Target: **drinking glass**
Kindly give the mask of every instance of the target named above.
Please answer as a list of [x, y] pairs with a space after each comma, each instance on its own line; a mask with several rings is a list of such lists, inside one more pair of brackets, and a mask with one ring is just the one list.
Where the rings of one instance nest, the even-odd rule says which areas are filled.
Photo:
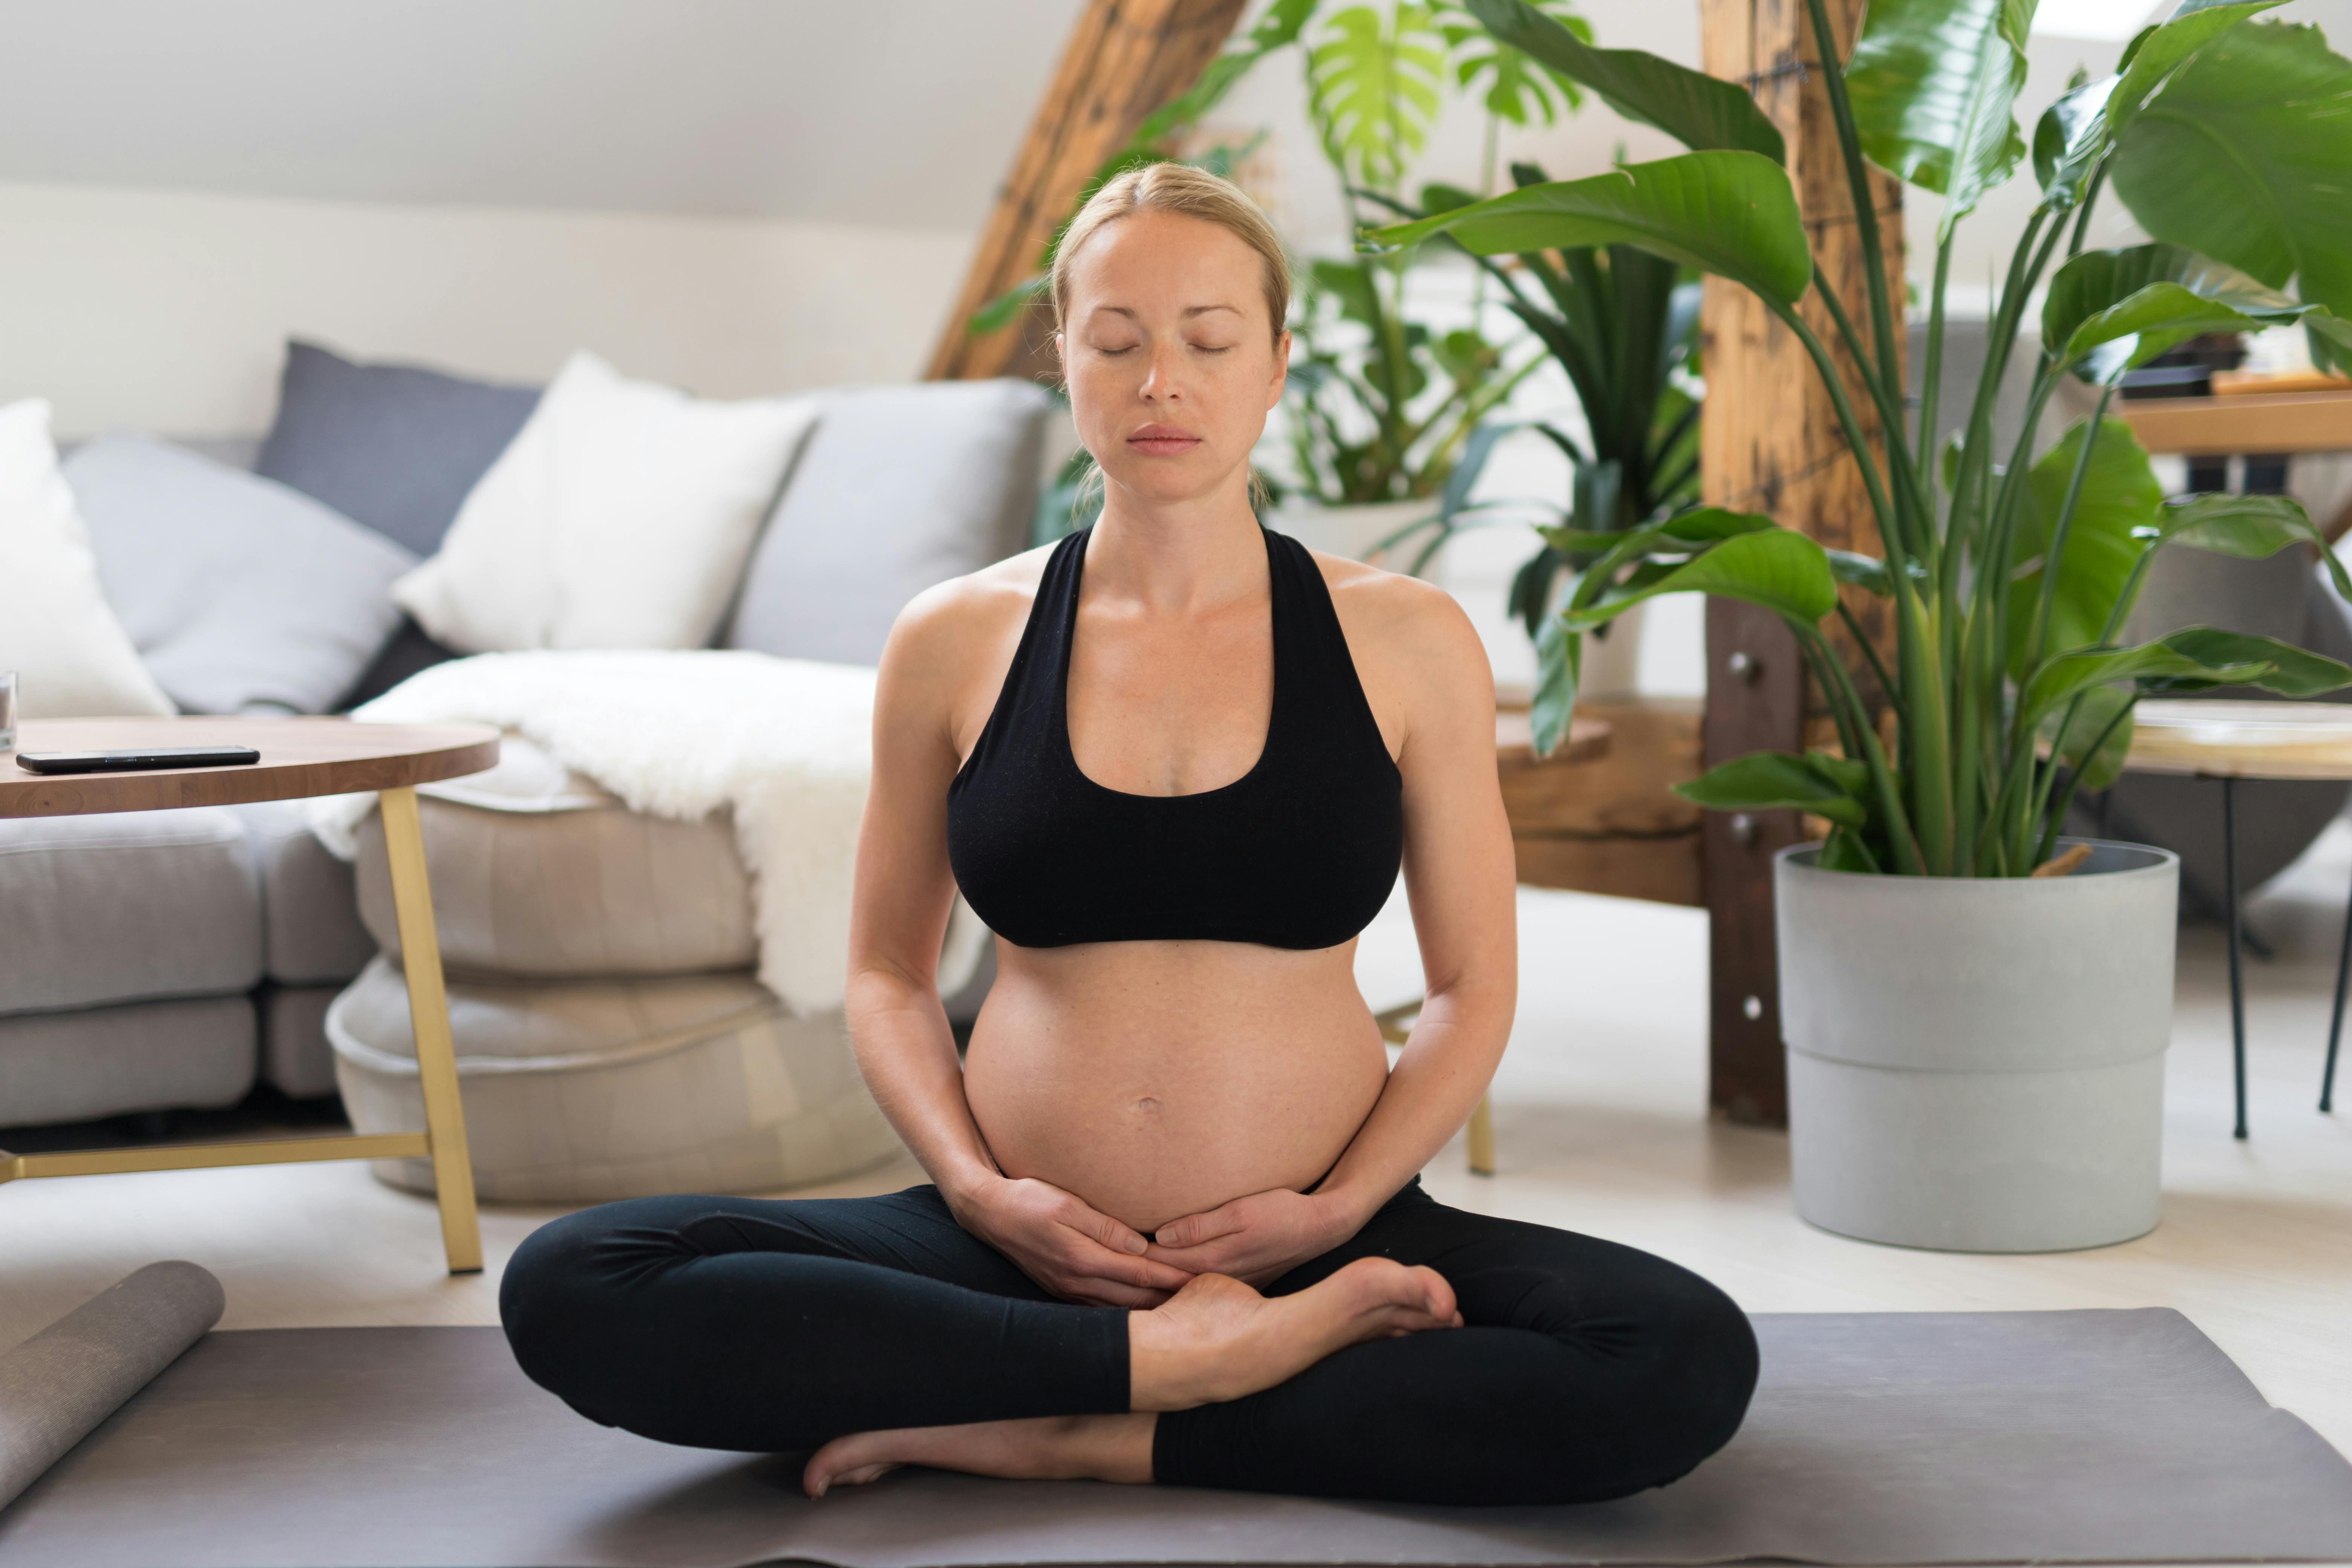
[[14, 671], [0, 671], [0, 752], [12, 751], [16, 744], [17, 674]]

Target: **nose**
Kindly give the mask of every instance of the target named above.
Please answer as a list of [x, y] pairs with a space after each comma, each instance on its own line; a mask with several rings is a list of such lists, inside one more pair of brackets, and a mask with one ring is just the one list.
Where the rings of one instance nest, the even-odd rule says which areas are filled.
[[1180, 400], [1182, 395], [1180, 378], [1181, 364], [1178, 345], [1155, 343], [1151, 346], [1148, 374], [1140, 389], [1140, 396], [1150, 404]]

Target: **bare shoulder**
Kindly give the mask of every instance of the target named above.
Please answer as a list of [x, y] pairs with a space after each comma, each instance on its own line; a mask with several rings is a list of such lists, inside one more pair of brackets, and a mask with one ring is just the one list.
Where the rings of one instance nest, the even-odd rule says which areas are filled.
[[1485, 681], [1491, 698], [1491, 677], [1484, 646], [1468, 617], [1453, 595], [1427, 581], [1347, 558], [1313, 552], [1358, 666], [1414, 667], [1450, 684], [1471, 678]]
[[1030, 550], [967, 574], [939, 583], [917, 595], [901, 611], [894, 623], [882, 660], [886, 673], [908, 674], [919, 668], [941, 673], [961, 670], [1003, 638], [1009, 627], [1015, 641], [1028, 614], [1051, 546]]
[[1458, 737], [1491, 729], [1494, 691], [1490, 661], [1475, 626], [1451, 594], [1425, 581], [1342, 557], [1313, 552], [1328, 589], [1361, 686], [1392, 755], [1403, 764], [1416, 735]]
[[935, 584], [915, 596], [898, 616], [882, 655], [877, 723], [938, 734], [961, 756], [977, 736], [1017, 649], [1051, 546], [1028, 551], [970, 574]]

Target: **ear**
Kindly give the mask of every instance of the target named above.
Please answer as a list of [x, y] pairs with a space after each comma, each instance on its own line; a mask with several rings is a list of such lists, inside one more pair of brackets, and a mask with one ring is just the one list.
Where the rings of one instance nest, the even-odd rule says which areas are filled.
[[1269, 411], [1280, 402], [1286, 385], [1287, 364], [1292, 348], [1292, 335], [1286, 328], [1277, 334], [1274, 347], [1275, 370], [1270, 385], [1268, 401], [1266, 406]]

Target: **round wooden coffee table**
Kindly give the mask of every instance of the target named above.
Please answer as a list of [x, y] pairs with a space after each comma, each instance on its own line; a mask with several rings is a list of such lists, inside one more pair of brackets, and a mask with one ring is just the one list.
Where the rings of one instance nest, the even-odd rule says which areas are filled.
[[379, 793], [425, 1105], [425, 1132], [335, 1136], [39, 1154], [0, 1154], [0, 1180], [331, 1160], [425, 1157], [433, 1161], [447, 1267], [452, 1273], [479, 1271], [482, 1262], [474, 1191], [414, 786], [487, 770], [499, 759], [499, 731], [486, 725], [396, 726], [327, 718], [190, 718], [26, 720], [18, 725], [17, 748], [28, 752], [134, 749], [215, 744], [250, 746], [261, 753], [254, 764], [121, 773], [45, 775], [20, 770], [14, 752], [0, 752], [0, 818], [66, 816], [227, 805], [371, 791]]

